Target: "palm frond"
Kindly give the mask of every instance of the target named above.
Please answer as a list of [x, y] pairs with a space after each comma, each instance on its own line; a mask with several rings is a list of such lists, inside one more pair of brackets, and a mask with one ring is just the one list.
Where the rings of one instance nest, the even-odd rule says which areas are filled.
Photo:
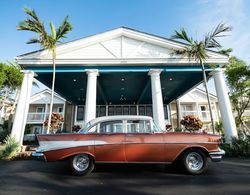
[[219, 53], [229, 56], [230, 54], [233, 50], [232, 48], [227, 48], [229, 49], [222, 49], [218, 51]]
[[207, 34], [206, 35], [204, 39], [205, 47], [208, 48], [221, 48], [221, 46], [216, 39], [221, 37], [228, 36], [224, 33], [231, 31], [233, 27], [227, 26], [223, 23], [219, 23], [221, 24], [218, 24], [214, 30], [214, 31], [211, 32]]
[[72, 27], [68, 20], [68, 16], [67, 15], [57, 30], [56, 35], [56, 39], [58, 40], [62, 38], [65, 38], [65, 35], [71, 31], [72, 29]]
[[171, 39], [178, 39], [186, 42], [190, 44], [194, 43], [193, 42], [193, 40], [191, 36], [190, 38], [187, 34], [187, 33], [184, 28], [181, 28], [180, 31], [175, 30], [175, 34], [171, 36]]
[[53, 39], [56, 39], [56, 29], [53, 23], [51, 22], [50, 21], [51, 34], [52, 32], [51, 36], [52, 34]]
[[26, 43], [29, 44], [40, 43], [42, 42], [38, 39], [36, 38], [32, 38]]
[[27, 19], [22, 22], [19, 23], [17, 27], [17, 30], [27, 30], [31, 31], [41, 34], [47, 33], [46, 32], [45, 28], [43, 24], [38, 17], [35, 11], [33, 10], [28, 9], [30, 8], [24, 8], [24, 12], [29, 16]]

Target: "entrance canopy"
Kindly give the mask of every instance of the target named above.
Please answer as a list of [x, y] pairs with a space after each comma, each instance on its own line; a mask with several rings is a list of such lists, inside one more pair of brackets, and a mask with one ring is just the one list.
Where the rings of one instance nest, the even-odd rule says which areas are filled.
[[[151, 70], [156, 69], [161, 71], [160, 77], [163, 99], [163, 103], [167, 104], [182, 95], [195, 86], [202, 82], [201, 68], [197, 62], [184, 56], [174, 56], [172, 51], [184, 48], [187, 45], [161, 37], [123, 27], [116, 29], [92, 36], [59, 45], [57, 49], [56, 70], [56, 78], [55, 91], [69, 101], [75, 104], [85, 104], [86, 96], [87, 76], [86, 72], [93, 69], [98, 71], [99, 75], [97, 79], [97, 104], [151, 104], [152, 100], [150, 76], [147, 74]], [[17, 57], [17, 62], [26, 69], [32, 70], [37, 74], [36, 78], [47, 86], [51, 88], [52, 74], [52, 56], [50, 52], [46, 50], [41, 50], [22, 55]], [[219, 67], [228, 62], [228, 57], [212, 51], [208, 51], [208, 59], [206, 62], [206, 70], [207, 76], [212, 70], [208, 64], [215, 64]]]

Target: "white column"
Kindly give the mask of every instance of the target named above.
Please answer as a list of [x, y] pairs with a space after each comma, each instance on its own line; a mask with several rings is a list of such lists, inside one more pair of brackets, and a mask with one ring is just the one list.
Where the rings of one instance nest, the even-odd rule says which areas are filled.
[[212, 74], [214, 78], [216, 91], [218, 98], [218, 102], [221, 114], [223, 126], [225, 131], [225, 134], [226, 142], [229, 143], [231, 142], [231, 138], [234, 137], [238, 137], [236, 127], [235, 120], [233, 114], [229, 97], [227, 88], [224, 77], [223, 70], [219, 69], [216, 69], [216, 70], [212, 72]]
[[90, 70], [88, 71], [87, 72], [87, 77], [88, 75], [87, 82], [86, 96], [85, 109], [85, 120], [84, 122], [86, 123], [95, 118], [96, 116], [96, 103], [97, 85], [97, 76], [99, 75], [98, 70]]
[[163, 103], [162, 92], [161, 87], [160, 74], [162, 70], [150, 70], [148, 74], [149, 75], [151, 76], [151, 83], [152, 95], [153, 113], [153, 117], [155, 122], [161, 129], [165, 130], [165, 123], [164, 114]]
[[11, 137], [14, 137], [19, 144], [22, 145], [23, 138], [24, 134], [24, 131], [26, 123], [28, 113], [30, 97], [31, 93], [33, 80], [34, 76], [34, 72], [29, 70], [25, 70], [24, 72], [23, 70], [24, 76], [21, 87], [19, 99], [17, 105], [16, 111], [11, 134]]

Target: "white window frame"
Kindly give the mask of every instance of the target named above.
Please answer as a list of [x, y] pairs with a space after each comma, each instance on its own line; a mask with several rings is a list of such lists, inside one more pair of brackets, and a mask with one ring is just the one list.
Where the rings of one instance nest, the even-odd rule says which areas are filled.
[[[36, 113], [44, 113], [45, 111], [44, 107], [36, 107]], [[38, 112], [38, 109], [42, 109], [42, 112]]]

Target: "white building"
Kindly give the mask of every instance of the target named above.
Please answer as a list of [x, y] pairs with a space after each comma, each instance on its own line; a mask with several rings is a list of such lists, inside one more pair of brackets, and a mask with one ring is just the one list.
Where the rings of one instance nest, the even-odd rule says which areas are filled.
[[[174, 129], [178, 127], [181, 119], [185, 116], [189, 115], [197, 117], [203, 122], [203, 130], [205, 130], [209, 132], [212, 132], [210, 113], [207, 99], [206, 92], [203, 90], [199, 88], [195, 88], [189, 92], [170, 104], [170, 113], [171, 119], [170, 124], [174, 126]], [[217, 96], [213, 95], [214, 94], [209, 93], [209, 96], [211, 104], [213, 119], [215, 123], [220, 121], [221, 116], [219, 110], [218, 100]]]
[[[79, 121], [82, 125], [99, 115], [107, 114], [112, 115], [123, 113], [145, 115], [147, 112], [151, 114], [160, 128], [165, 129], [166, 109], [169, 104], [191, 89], [203, 82], [201, 68], [195, 59], [189, 59], [185, 56], [173, 55], [173, 50], [179, 50], [186, 47], [186, 45], [166, 38], [124, 27], [112, 30], [67, 43], [58, 45], [57, 49], [56, 70], [56, 80], [55, 91], [71, 103], [68, 109], [70, 113], [75, 105], [83, 114], [79, 116]], [[20, 142], [22, 141], [24, 130], [28, 115], [30, 94], [34, 76], [37, 75], [36, 79], [45, 84], [46, 86], [51, 87], [52, 73], [52, 62], [51, 53], [46, 50], [40, 50], [18, 56], [16, 62], [25, 69], [21, 92], [15, 118], [12, 130], [12, 135]], [[205, 63], [205, 71], [208, 77], [214, 77], [216, 90], [218, 97], [218, 102], [221, 112], [221, 116], [225, 130], [227, 141], [231, 141], [231, 137], [237, 137], [237, 132], [229, 98], [228, 95], [222, 67], [228, 62], [228, 57], [219, 53], [209, 50], [207, 53], [208, 57]], [[210, 63], [216, 64], [217, 68], [213, 69], [209, 68]], [[73, 116], [68, 114], [65, 117], [66, 121]], [[84, 104], [84, 108], [79, 106]]]
[[[44, 121], [48, 118], [49, 114], [49, 110], [51, 94], [50, 90], [44, 90], [31, 96], [30, 100], [30, 104], [26, 124], [30, 125], [31, 127], [30, 129], [32, 134], [41, 133], [43, 133], [45, 128], [44, 125]], [[64, 113], [66, 102], [66, 100], [58, 95], [59, 94], [55, 94], [54, 97], [53, 112], [61, 114], [64, 118]]]

